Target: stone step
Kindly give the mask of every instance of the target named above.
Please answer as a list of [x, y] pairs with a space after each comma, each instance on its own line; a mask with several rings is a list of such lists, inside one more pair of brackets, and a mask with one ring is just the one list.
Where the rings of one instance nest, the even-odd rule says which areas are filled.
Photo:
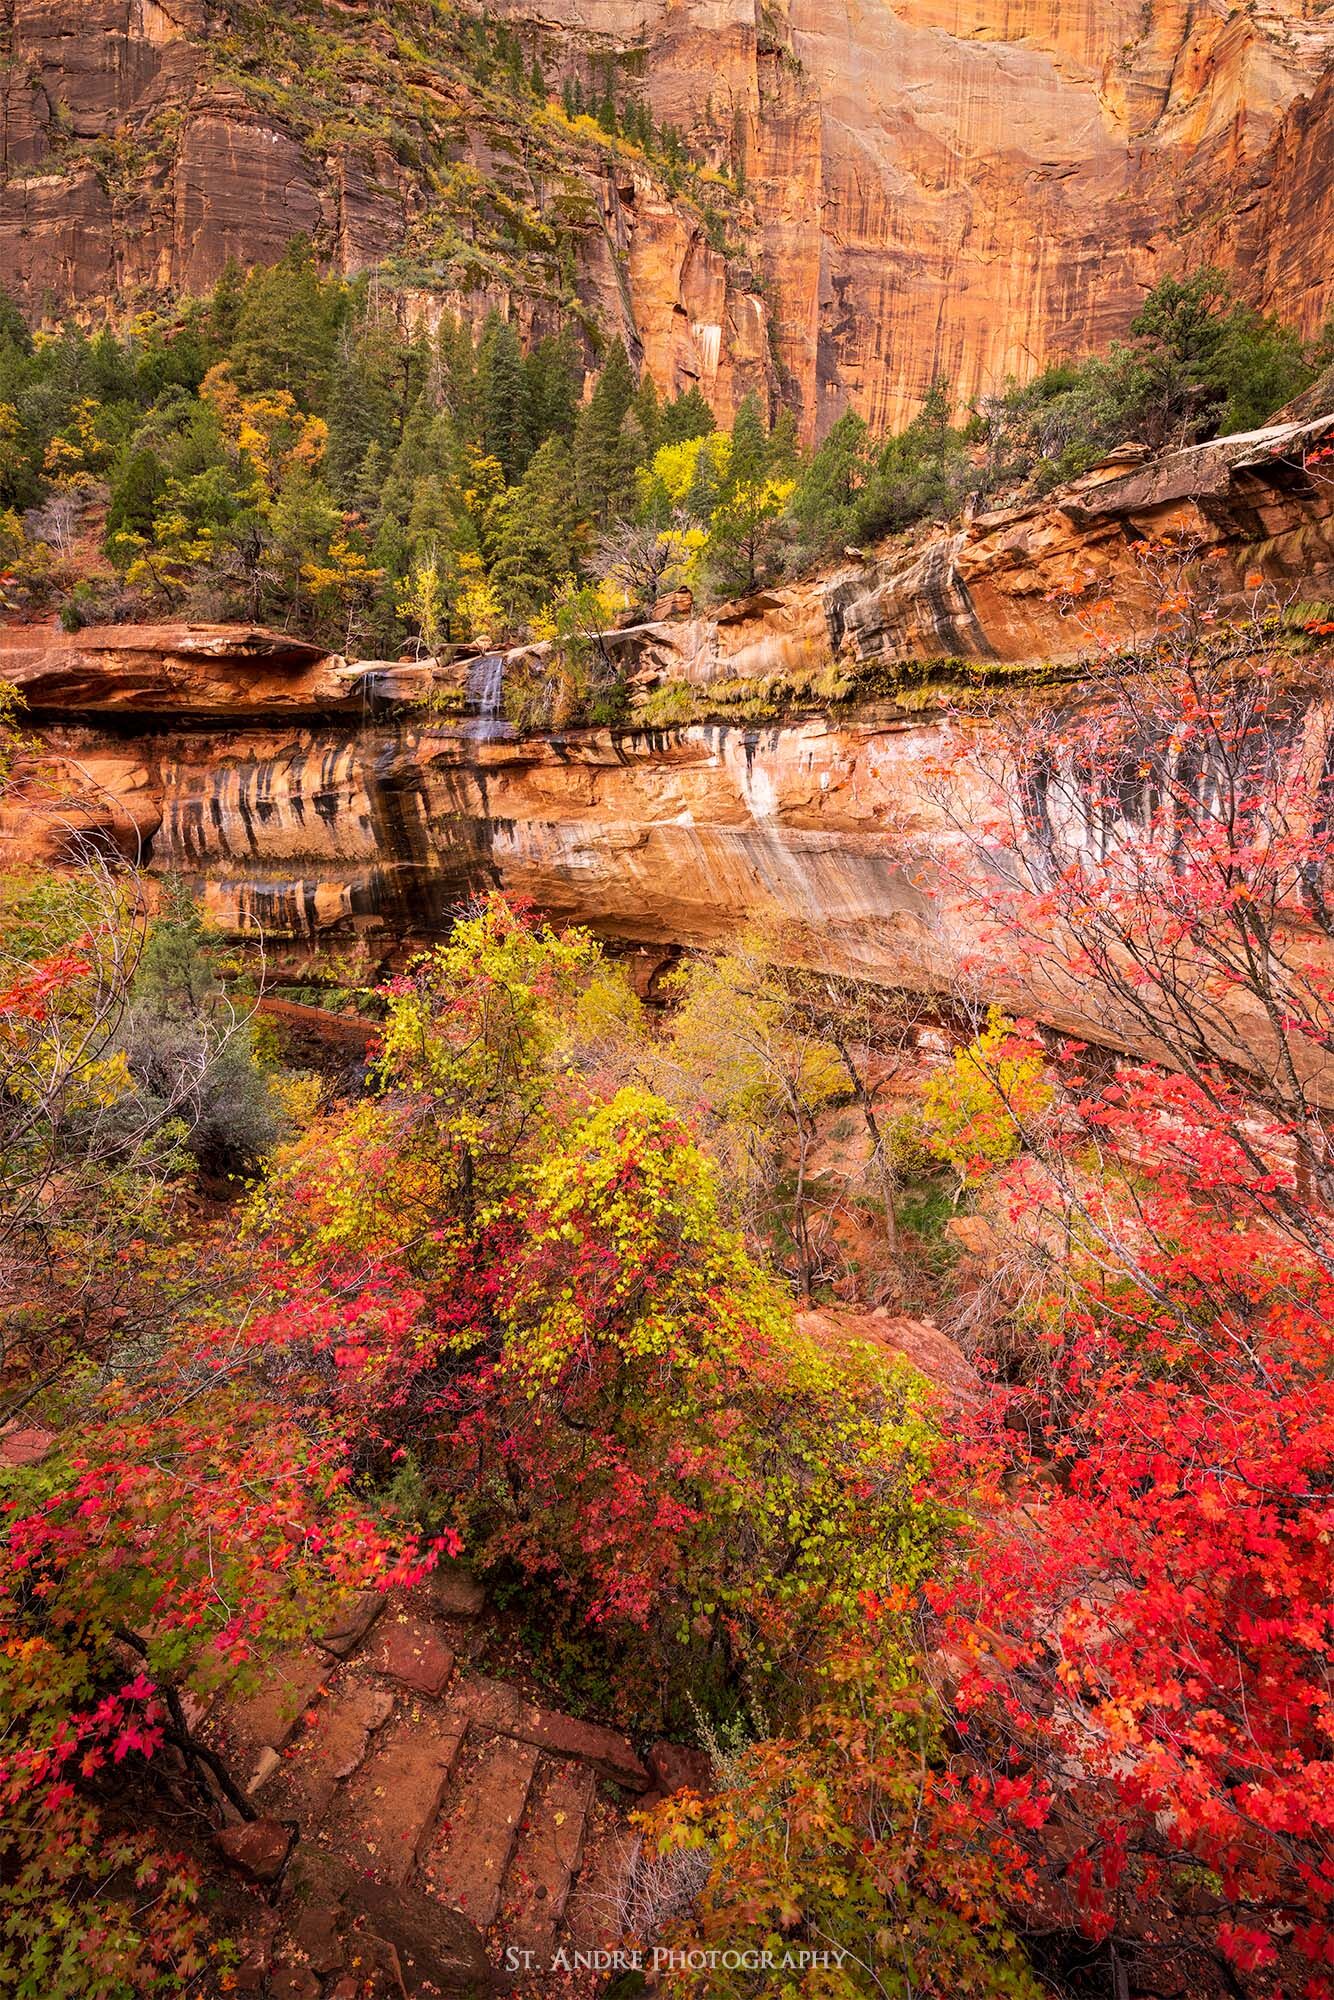
[[532, 1952], [536, 1966], [547, 1965], [583, 1855], [585, 1836], [597, 1787], [594, 1773], [588, 1766], [544, 1758], [532, 1788], [504, 1886], [504, 1942]]
[[341, 1787], [356, 1774], [368, 1754], [373, 1737], [390, 1718], [395, 1703], [392, 1693], [368, 1683], [353, 1683], [330, 1694], [315, 1713], [314, 1718], [263, 1786], [265, 1810], [280, 1810], [308, 1830], [327, 1815]]
[[628, 1739], [603, 1725], [591, 1724], [532, 1703], [514, 1686], [480, 1676], [458, 1682], [449, 1695], [448, 1710], [480, 1730], [510, 1735], [558, 1757], [587, 1762], [602, 1775], [636, 1793], [649, 1789], [650, 1775]]
[[351, 1865], [393, 1884], [406, 1884], [430, 1842], [438, 1814], [463, 1737], [463, 1730], [439, 1713], [414, 1709], [383, 1729], [375, 1739], [374, 1749], [347, 1783], [340, 1785], [319, 1834], [320, 1844], [344, 1855]]
[[301, 1846], [284, 1877], [277, 1957], [282, 1961], [325, 1979], [338, 1974], [338, 1982], [324, 1988], [329, 2000], [343, 1994], [350, 2000], [369, 2000], [370, 1994], [422, 2000], [445, 1994], [465, 1994], [476, 2000], [494, 1990], [480, 1932], [463, 1917], [413, 1888], [369, 1881], [337, 1858]]
[[355, 1651], [385, 1608], [386, 1598], [382, 1592], [367, 1590], [352, 1594], [338, 1606], [318, 1643], [336, 1658], [347, 1658]]
[[264, 1682], [253, 1694], [216, 1705], [203, 1734], [218, 1747], [246, 1783], [263, 1783], [254, 1776], [262, 1764], [266, 1772], [274, 1769], [274, 1758], [263, 1754], [283, 1751], [302, 1727], [308, 1713], [320, 1703], [334, 1665], [322, 1651], [312, 1647], [284, 1653], [264, 1663]]
[[462, 1561], [446, 1559], [440, 1563], [429, 1578], [428, 1589], [433, 1606], [441, 1616], [456, 1621], [472, 1621], [480, 1616], [486, 1605], [485, 1589], [470, 1567]]
[[432, 1699], [443, 1692], [453, 1670], [454, 1653], [437, 1626], [409, 1612], [382, 1616], [362, 1656], [365, 1666], [411, 1691]]
[[469, 1741], [468, 1751], [458, 1764], [423, 1867], [423, 1883], [432, 1895], [485, 1930], [495, 1921], [500, 1907], [502, 1890], [539, 1760], [537, 1748], [508, 1736]]

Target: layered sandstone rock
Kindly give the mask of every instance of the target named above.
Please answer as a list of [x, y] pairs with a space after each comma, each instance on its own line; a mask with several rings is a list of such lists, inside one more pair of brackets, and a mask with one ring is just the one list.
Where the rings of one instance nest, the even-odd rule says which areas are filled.
[[511, 743], [480, 743], [445, 725], [393, 722], [355, 730], [333, 726], [249, 729], [221, 735], [174, 731], [138, 739], [130, 758], [123, 743], [83, 730], [48, 731], [47, 752], [134, 825], [158, 822], [150, 853], [153, 868], [196, 880], [215, 919], [234, 934], [262, 929], [272, 942], [309, 948], [360, 939], [374, 958], [394, 957], [442, 930], [460, 901], [499, 885], [562, 917], [592, 922], [607, 937], [706, 945], [749, 919], [807, 926], [829, 958], [877, 977], [928, 977], [931, 952], [922, 890], [913, 879], [912, 843], [928, 829], [920, 763], [937, 739], [929, 727], [813, 722], [761, 732], [704, 727], [614, 737], [605, 731]]
[[[1256, 598], [1255, 571], [1275, 583], [1267, 602], [1295, 617], [1295, 598], [1334, 591], [1334, 494], [1319, 457], [1334, 441], [1334, 416], [1100, 472], [1031, 509], [978, 519], [917, 546], [699, 618], [668, 619], [611, 636], [641, 686], [657, 677], [688, 683], [698, 714], [720, 713], [725, 686], [790, 688], [813, 670], [842, 675], [876, 699], [759, 728], [706, 719], [670, 728], [577, 731], [520, 738], [488, 714], [451, 721], [412, 702], [422, 670], [337, 662], [280, 635], [219, 627], [111, 628], [72, 636], [13, 633], [0, 651], [0, 677], [20, 680], [43, 726], [44, 747], [18, 791], [8, 793], [0, 833], [8, 863], [64, 853], [81, 838], [197, 884], [214, 918], [233, 934], [263, 933], [275, 959], [348, 948], [383, 966], [442, 933], [461, 902], [496, 886], [617, 940], [649, 946], [711, 946], [746, 924], [763, 924], [791, 957], [937, 993], [965, 978], [985, 939], [983, 847], [968, 834], [990, 811], [976, 777], [961, 778], [948, 757], [950, 697], [966, 688], [962, 727], [996, 733], [1015, 712], [1035, 709], [1053, 746], [1097, 685], [1083, 663], [1090, 635], [1061, 600], [1072, 589], [1106, 604], [1098, 622], [1130, 641], [1153, 624], [1155, 578], [1136, 550], [1175, 544], [1229, 592]], [[1040, 964], [994, 966], [988, 992], [1082, 1032], [1115, 1030], [1081, 1018], [1077, 996], [1046, 989]], [[1318, 695], [1325, 663], [1312, 662], [1306, 680]], [[1318, 698], [1309, 727], [1329, 727]]]
[[[210, 54], [230, 26], [227, 7], [202, 0], [12, 0], [0, 22], [0, 261], [6, 286], [37, 315], [167, 289], [199, 294], [213, 285], [231, 258], [245, 265], [275, 261], [294, 236], [308, 235], [336, 267], [353, 274], [400, 252], [428, 265], [435, 226], [470, 228], [420, 166], [397, 156], [383, 140], [313, 142], [259, 94], [238, 89]], [[580, 301], [606, 334], [617, 333], [662, 384], [699, 383], [725, 418], [752, 388], [768, 398], [776, 387], [766, 305], [756, 274], [711, 243], [697, 206], [673, 199], [645, 161], [568, 147], [567, 171], [525, 166], [516, 133], [469, 101], [456, 76], [414, 73], [413, 108], [398, 107], [409, 137], [459, 157], [466, 182], [489, 183], [557, 218]], [[479, 325], [496, 308], [534, 336], [568, 322], [568, 300], [528, 252], [507, 277], [493, 256], [464, 286], [401, 287], [410, 316], [430, 322], [446, 309]], [[385, 41], [377, 26], [331, 8], [329, 22], [346, 39], [348, 108], [356, 109], [358, 39]], [[300, 99], [300, 78], [277, 80]]]
[[88, 714], [130, 712], [236, 720], [258, 715], [356, 712], [364, 700], [359, 688], [338, 672], [343, 665], [320, 646], [289, 635], [244, 626], [171, 624], [90, 627], [71, 635], [54, 628], [24, 627], [0, 633], [0, 678], [18, 689], [29, 711]]
[[950, 678], [951, 663], [1037, 666], [1075, 662], [1103, 642], [1132, 645], [1152, 632], [1167, 567], [1184, 560], [1202, 568], [1224, 608], [1253, 594], [1255, 577], [1265, 580], [1275, 610], [1294, 614], [1303, 598], [1318, 602], [1334, 593], [1334, 488], [1325, 456], [1334, 442], [1334, 414], [1182, 450], [1128, 469], [1114, 463], [1030, 506], [978, 515], [956, 529], [941, 529], [826, 576], [785, 586], [705, 617], [649, 629], [641, 647], [640, 680], [684, 681], [698, 688], [705, 708], [711, 683], [771, 682], [799, 689], [826, 667], [903, 669], [917, 662]]
[[[81, 781], [105, 844], [130, 852], [138, 828], [152, 829], [139, 852], [154, 870], [185, 878], [225, 932], [263, 939], [270, 969], [336, 953], [371, 975], [442, 935], [459, 905], [496, 887], [613, 941], [709, 948], [758, 925], [779, 957], [929, 994], [980, 994], [1084, 1036], [1151, 1053], [1137, 1024], [1085, 1011], [1082, 995], [1037, 953], [1020, 959], [997, 953], [985, 892], [990, 862], [980, 830], [995, 808], [982, 766], [997, 759], [997, 723], [980, 713], [965, 723], [983, 759], [958, 761], [946, 716], [887, 711], [859, 720], [816, 719], [762, 730], [697, 725], [666, 731], [483, 742], [439, 723], [260, 727], [213, 736], [176, 730], [125, 743], [76, 729], [50, 732], [47, 753]], [[1036, 738], [1074, 771], [1063, 745], [1088, 692], [1071, 686], [1035, 715]], [[9, 864], [35, 848], [46, 819], [9, 813], [0, 831]], [[1327, 702], [1309, 707], [1310, 755], [1327, 754], [1332, 725]], [[1105, 803], [1085, 801], [1092, 838], [1115, 838]], [[1241, 1045], [1264, 1048], [1263, 1020], [1241, 1022]], [[1116, 810], [1132, 819], [1149, 806], [1122, 794]], [[1311, 663], [1313, 689], [1328, 670], [1328, 661]]]
[[1334, 72], [1327, 70], [1314, 90], [1293, 103], [1278, 126], [1253, 181], [1204, 239], [1212, 255], [1236, 269], [1249, 295], [1312, 338], [1319, 334], [1334, 314]]

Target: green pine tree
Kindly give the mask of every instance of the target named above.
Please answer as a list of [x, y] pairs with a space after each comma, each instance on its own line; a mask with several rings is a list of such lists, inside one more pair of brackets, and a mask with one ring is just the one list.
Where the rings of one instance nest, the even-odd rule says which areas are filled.
[[349, 504], [365, 521], [377, 527], [387, 514], [392, 515], [385, 505], [385, 491], [388, 478], [388, 455], [383, 444], [377, 439], [372, 441], [352, 483]]
[[731, 450], [726, 485], [729, 490], [743, 483], [756, 483], [764, 478], [768, 465], [768, 433], [757, 396], [752, 391], [745, 396], [736, 413], [731, 434]]
[[150, 449], [140, 448], [129, 452], [113, 476], [106, 522], [105, 546], [113, 561], [130, 558], [133, 547], [122, 538], [142, 537], [144, 541], [150, 540], [159, 503], [167, 485], [167, 472], [157, 454]]
[[788, 478], [797, 476], [801, 456], [796, 414], [786, 406], [779, 414], [769, 437], [768, 462], [770, 472], [778, 478]]
[[211, 360], [216, 361], [230, 355], [245, 294], [245, 277], [239, 262], [233, 257], [228, 257], [209, 301], [207, 337]]
[[535, 344], [524, 362], [527, 404], [532, 439], [535, 446], [554, 434], [572, 440], [577, 417], [582, 371], [573, 336], [567, 328], [558, 334], [546, 335]]
[[646, 456], [650, 459], [662, 441], [663, 410], [656, 386], [650, 373], [645, 368], [633, 405], [634, 414], [644, 441]]
[[636, 425], [635, 440], [627, 436], [627, 421], [635, 391], [635, 381], [625, 349], [620, 340], [614, 340], [590, 401], [581, 412], [575, 434], [574, 467], [578, 498], [591, 519], [601, 526], [611, 521], [626, 507], [633, 485], [636, 442], [642, 454], [642, 438]]
[[277, 574], [278, 608], [298, 622], [307, 608], [309, 595], [303, 575], [304, 565], [327, 554], [330, 539], [340, 523], [323, 483], [305, 466], [295, 466], [287, 475], [269, 516], [268, 529]]
[[562, 438], [552, 436], [538, 449], [520, 482], [507, 494], [490, 579], [511, 626], [529, 622], [563, 579], [575, 571], [584, 530], [575, 496], [571, 451]]
[[345, 287], [320, 280], [308, 239], [296, 239], [277, 265], [252, 272], [246, 282], [229, 353], [240, 388], [253, 393], [287, 389], [305, 410], [324, 411], [337, 335], [346, 304]]
[[788, 510], [803, 549], [808, 554], [826, 553], [845, 544], [853, 534], [856, 503], [872, 471], [873, 457], [868, 425], [856, 412], [847, 411], [835, 422], [804, 470]]
[[459, 438], [481, 442], [481, 411], [477, 347], [470, 328], [464, 321], [446, 314], [439, 326], [436, 345], [444, 403]]
[[9, 347], [25, 357], [33, 352], [32, 337], [23, 314], [10, 292], [0, 285], [0, 347]]
[[364, 322], [346, 331], [332, 364], [327, 413], [329, 436], [324, 466], [332, 492], [350, 506], [367, 453], [375, 443], [385, 450], [397, 436], [406, 355], [396, 335], [384, 327]]
[[607, 57], [604, 74], [604, 87], [597, 111], [597, 121], [602, 130], [612, 135], [616, 134], [618, 127], [616, 103], [616, 70], [614, 56]]
[[508, 484], [520, 477], [531, 455], [533, 443], [524, 360], [517, 332], [511, 323], [492, 312], [483, 331], [478, 360], [478, 386], [483, 447], [499, 461]]
[[665, 406], [662, 412], [660, 443], [682, 443], [696, 437], [708, 436], [715, 429], [715, 419], [710, 405], [696, 384], [687, 391], [679, 395]]

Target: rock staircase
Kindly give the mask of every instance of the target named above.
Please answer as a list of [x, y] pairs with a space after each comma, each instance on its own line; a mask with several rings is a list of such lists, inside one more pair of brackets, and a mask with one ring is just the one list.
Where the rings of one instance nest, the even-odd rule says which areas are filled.
[[627, 1815], [655, 1785], [655, 1776], [624, 1735], [543, 1706], [520, 1683], [475, 1672], [482, 1596], [464, 1572], [448, 1571], [411, 1595], [358, 1597], [324, 1637], [273, 1662], [259, 1691], [213, 1709], [198, 1732], [239, 1776], [259, 1819], [225, 1827], [218, 1843], [236, 1869], [269, 1891], [263, 1923], [235, 1977], [236, 1990], [281, 2000], [407, 2000], [439, 1994], [581, 1994], [598, 1988], [552, 1960], [615, 1943], [614, 1890], [628, 1848]]

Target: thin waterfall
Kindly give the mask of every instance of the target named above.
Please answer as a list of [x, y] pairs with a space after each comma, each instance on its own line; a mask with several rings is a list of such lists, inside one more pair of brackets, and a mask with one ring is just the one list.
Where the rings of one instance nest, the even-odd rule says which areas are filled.
[[469, 719], [464, 726], [464, 733], [475, 740], [485, 742], [505, 739], [513, 733], [503, 717], [503, 702], [505, 662], [503, 653], [487, 653], [479, 656], [469, 666], [466, 684], [465, 696]]

